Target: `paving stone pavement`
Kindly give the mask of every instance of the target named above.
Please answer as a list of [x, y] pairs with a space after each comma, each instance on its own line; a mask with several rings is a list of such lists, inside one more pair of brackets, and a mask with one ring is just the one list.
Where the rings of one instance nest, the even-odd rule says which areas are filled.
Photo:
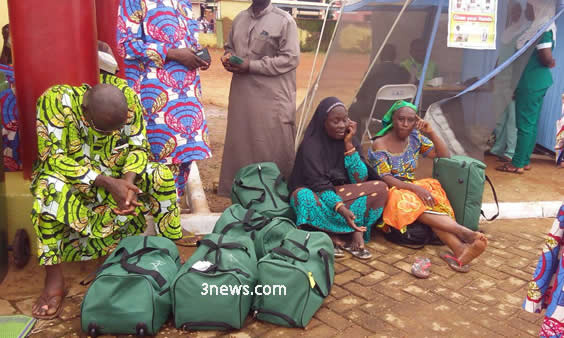
[[[524, 312], [520, 306], [526, 294], [526, 286], [534, 270], [546, 232], [552, 223], [551, 219], [537, 220], [501, 220], [480, 226], [489, 239], [489, 247], [485, 254], [475, 261], [470, 272], [463, 274], [452, 271], [437, 255], [444, 247], [428, 246], [421, 250], [414, 250], [391, 244], [379, 236], [367, 245], [373, 253], [373, 259], [363, 262], [349, 257], [337, 260], [335, 282], [330, 295], [305, 329], [291, 329], [279, 327], [249, 318], [244, 329], [230, 333], [213, 331], [205, 332], [179, 332], [168, 322], [157, 337], [176, 337], [180, 336], [203, 337], [285, 337], [292, 336], [315, 337], [347, 336], [354, 337], [524, 337], [538, 335], [543, 315]], [[65, 337], [80, 336], [80, 305], [85, 288], [73, 287], [65, 302], [65, 308], [60, 318], [52, 321], [40, 321], [35, 327], [33, 337]], [[24, 313], [29, 314], [30, 308], [41, 287], [39, 282], [34, 291], [7, 294], [0, 289], [0, 314]], [[416, 256], [430, 257], [432, 264], [432, 276], [428, 279], [417, 279], [408, 272]]]

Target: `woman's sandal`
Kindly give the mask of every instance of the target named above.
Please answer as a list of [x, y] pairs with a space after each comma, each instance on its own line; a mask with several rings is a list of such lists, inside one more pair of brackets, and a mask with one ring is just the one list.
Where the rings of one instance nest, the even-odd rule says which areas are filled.
[[510, 173], [519, 174], [523, 174], [524, 172], [523, 170], [519, 170], [523, 168], [518, 168], [514, 167], [508, 163], [505, 163], [504, 165], [496, 167], [495, 169], [498, 171]]
[[63, 309], [63, 304], [66, 297], [68, 293], [68, 289], [65, 289], [63, 295], [56, 295], [49, 297], [48, 297], [41, 295], [40, 298], [44, 301], [42, 306], [40, 308], [46, 305], [49, 307], [50, 306], [53, 299], [60, 297], [60, 302], [58, 303], [56, 311], [52, 314], [48, 315], [32, 315], [34, 318], [42, 320], [50, 320], [54, 319], [60, 315]]
[[462, 265], [458, 258], [457, 258], [452, 254], [449, 252], [444, 252], [440, 254], [440, 258], [444, 260], [449, 266], [449, 267], [455, 271], [459, 272], [464, 273], [468, 272], [470, 269], [469, 265]]
[[430, 273], [431, 263], [429, 259], [425, 257], [417, 257], [411, 268], [411, 273], [415, 276], [419, 278], [425, 279], [429, 277]]
[[362, 248], [358, 250], [354, 250], [350, 247], [345, 246], [343, 249], [348, 252], [355, 257], [360, 259], [365, 260], [372, 258], [372, 254], [365, 248]]
[[346, 256], [341, 246], [334, 245], [334, 257], [337, 258], [342, 258]]

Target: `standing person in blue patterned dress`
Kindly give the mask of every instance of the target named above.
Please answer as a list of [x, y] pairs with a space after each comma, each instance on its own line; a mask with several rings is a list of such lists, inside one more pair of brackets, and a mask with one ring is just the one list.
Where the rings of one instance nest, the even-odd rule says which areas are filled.
[[192, 18], [192, 6], [189, 0], [120, 0], [118, 20], [118, 53], [125, 59], [125, 75], [129, 85], [140, 95], [141, 101], [146, 110], [145, 117], [148, 137], [155, 160], [169, 166], [175, 175], [178, 197], [182, 196], [192, 161], [205, 159], [211, 156], [208, 138], [208, 129], [201, 100], [201, 86], [198, 69], [206, 70], [210, 65], [194, 54], [200, 47], [197, 40], [198, 22]]
[[364, 246], [364, 241], [369, 241], [371, 228], [381, 216], [388, 196], [387, 186], [360, 155], [360, 146], [352, 142], [357, 129], [357, 123], [349, 119], [345, 105], [335, 97], [328, 97], [320, 103], [305, 133], [304, 138], [299, 148], [288, 186], [292, 192], [291, 203], [297, 215], [297, 225], [306, 228], [312, 228], [329, 233], [335, 245], [335, 257], [344, 256], [342, 249], [361, 259], [369, 259], [372, 255]]

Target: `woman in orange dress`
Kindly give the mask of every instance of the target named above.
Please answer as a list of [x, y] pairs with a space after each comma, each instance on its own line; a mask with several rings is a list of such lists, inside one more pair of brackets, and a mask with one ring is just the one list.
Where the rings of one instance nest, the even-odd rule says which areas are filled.
[[397, 101], [386, 114], [383, 119], [384, 128], [377, 134], [368, 156], [370, 163], [377, 171], [380, 176], [390, 187], [388, 201], [383, 213], [383, 220], [385, 224], [402, 231], [408, 226], [416, 221], [428, 225], [445, 244], [451, 249], [453, 253], [444, 253], [440, 256], [448, 263], [450, 267], [459, 272], [466, 272], [470, 268], [466, 265], [481, 254], [487, 246], [487, 240], [484, 235], [466, 228], [455, 221], [453, 210], [443, 189], [438, 181], [430, 178], [415, 181], [415, 171], [419, 155], [430, 158], [451, 156], [445, 143], [433, 130], [430, 124], [419, 117], [416, 113], [416, 106], [405, 101]]

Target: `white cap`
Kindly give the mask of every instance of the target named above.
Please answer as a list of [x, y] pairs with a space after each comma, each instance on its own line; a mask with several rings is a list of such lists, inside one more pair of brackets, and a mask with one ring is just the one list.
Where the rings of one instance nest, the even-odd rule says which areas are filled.
[[99, 51], [98, 52], [99, 66], [100, 70], [113, 74], [117, 73], [118, 66], [117, 62], [114, 57], [110, 54], [105, 52]]

